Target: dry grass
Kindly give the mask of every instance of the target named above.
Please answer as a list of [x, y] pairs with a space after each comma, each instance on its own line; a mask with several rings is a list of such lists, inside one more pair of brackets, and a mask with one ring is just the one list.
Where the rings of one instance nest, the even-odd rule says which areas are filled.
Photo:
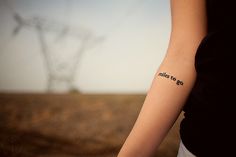
[[[132, 127], [136, 119], [146, 95], [94, 95], [70, 94], [6, 94], [2, 93], [0, 96], [0, 156], [3, 157], [74, 157], [115, 157]], [[164, 157], [172, 157], [176, 156], [179, 140], [179, 136], [178, 132], [181, 116], [173, 127], [157, 152], [157, 156]]]

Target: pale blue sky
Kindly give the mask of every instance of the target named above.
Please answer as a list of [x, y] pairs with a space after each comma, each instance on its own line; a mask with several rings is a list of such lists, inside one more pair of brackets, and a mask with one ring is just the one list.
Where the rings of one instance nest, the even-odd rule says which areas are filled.
[[[23, 27], [16, 36], [12, 36], [13, 31], [17, 25], [13, 18], [13, 11], [16, 12], [25, 19], [29, 20], [38, 17], [45, 19], [50, 22], [55, 21], [53, 25], [58, 25], [62, 23], [70, 26], [75, 30], [81, 27], [89, 30], [96, 36], [104, 36], [105, 40], [94, 48], [86, 52], [79, 64], [79, 67], [76, 73], [76, 78], [74, 83], [77, 88], [86, 93], [93, 92], [97, 93], [101, 92], [105, 93], [110, 92], [116, 93], [121, 92], [125, 93], [134, 92], [138, 93], [147, 91], [155, 71], [159, 65], [165, 53], [168, 43], [170, 28], [170, 20], [169, 1], [165, 0], [39, 0], [0, 0], [0, 91], [33, 91], [40, 92], [45, 90], [45, 85], [46, 77], [45, 70], [40, 52], [40, 45], [38, 40], [37, 33], [33, 27]], [[81, 44], [78, 40], [70, 38], [63, 41], [63, 47], [50, 43], [51, 36], [57, 36], [49, 33], [45, 35], [48, 40], [48, 46], [52, 51], [59, 50], [66, 52], [74, 51], [75, 47]]]

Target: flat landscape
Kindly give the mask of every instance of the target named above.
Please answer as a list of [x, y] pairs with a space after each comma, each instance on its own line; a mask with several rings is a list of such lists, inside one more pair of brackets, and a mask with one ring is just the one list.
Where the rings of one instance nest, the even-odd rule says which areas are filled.
[[[72, 93], [64, 94], [56, 94], [8, 93], [0, 93], [0, 156], [3, 157], [115, 157], [129, 133], [137, 117], [145, 98], [145, 94], [100, 94], [100, 95]], [[157, 151], [156, 156], [161, 157], [176, 157], [179, 141], [179, 123], [183, 115], [181, 115], [163, 142], [161, 146]]]

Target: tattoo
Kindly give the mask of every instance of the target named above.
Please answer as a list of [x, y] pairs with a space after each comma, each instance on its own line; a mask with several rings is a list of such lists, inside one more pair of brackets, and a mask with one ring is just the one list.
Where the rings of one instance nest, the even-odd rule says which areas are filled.
[[168, 78], [173, 81], [176, 82], [177, 85], [182, 85], [182, 87], [184, 83], [183, 82], [183, 81], [176, 79], [177, 78], [173, 76], [166, 73], [167, 72], [164, 72], [160, 73], [157, 75], [163, 77]]

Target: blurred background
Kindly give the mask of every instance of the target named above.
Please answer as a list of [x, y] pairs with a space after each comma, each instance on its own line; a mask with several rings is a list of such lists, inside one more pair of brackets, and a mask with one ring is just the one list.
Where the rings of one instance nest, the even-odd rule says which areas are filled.
[[[70, 157], [115, 156], [119, 150], [137, 118], [138, 114], [155, 73], [165, 54], [168, 43], [170, 31], [170, 6], [169, 1], [163, 0], [42, 0], [0, 0], [0, 128], [0, 156], [44, 156], [62, 156]], [[178, 145], [178, 121], [170, 132], [157, 153], [162, 156], [175, 156]]]

